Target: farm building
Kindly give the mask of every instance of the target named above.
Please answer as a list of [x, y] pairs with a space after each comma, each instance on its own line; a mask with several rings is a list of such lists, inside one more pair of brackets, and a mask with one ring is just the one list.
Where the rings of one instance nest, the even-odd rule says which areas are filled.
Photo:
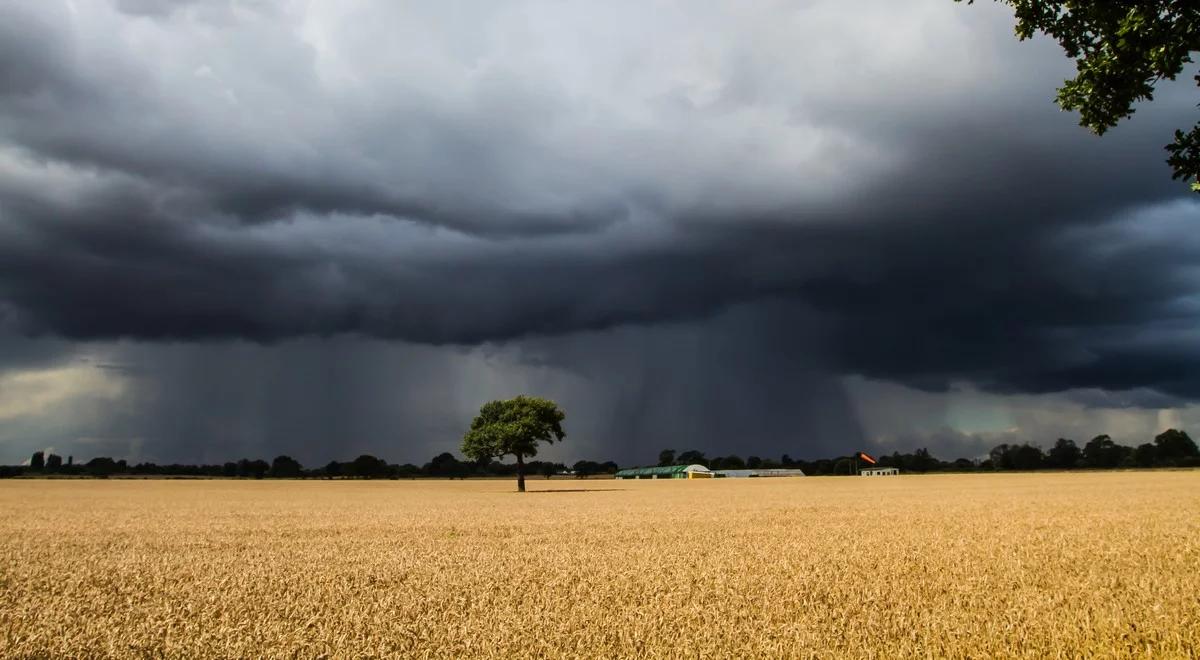
[[715, 475], [707, 467], [698, 464], [688, 465], [660, 466], [654, 467], [631, 468], [618, 471], [615, 476], [619, 479], [680, 479], [711, 478]]
[[633, 468], [618, 471], [615, 476], [620, 479], [662, 479], [673, 478], [677, 479], [714, 478], [782, 477], [805, 476], [802, 470], [794, 469], [755, 469], [711, 470], [702, 464]]
[[860, 470], [860, 476], [868, 477], [875, 476], [895, 476], [899, 474], [899, 469], [894, 467], [873, 467]]
[[799, 477], [806, 476], [802, 470], [796, 469], [767, 468], [765, 469], [740, 469], [718, 470], [714, 471], [715, 476], [722, 478], [752, 478], [775, 477]]

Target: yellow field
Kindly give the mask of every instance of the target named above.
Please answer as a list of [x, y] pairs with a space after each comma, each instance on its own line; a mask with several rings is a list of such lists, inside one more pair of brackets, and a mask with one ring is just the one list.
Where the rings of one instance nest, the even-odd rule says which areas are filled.
[[1032, 475], [910, 476], [874, 479], [836, 478], [691, 481], [530, 481], [533, 492], [518, 496], [509, 482], [13, 481], [0, 481], [0, 657], [110, 656], [725, 657], [769, 656], [1180, 657], [1196, 654], [1200, 639], [1200, 471]]

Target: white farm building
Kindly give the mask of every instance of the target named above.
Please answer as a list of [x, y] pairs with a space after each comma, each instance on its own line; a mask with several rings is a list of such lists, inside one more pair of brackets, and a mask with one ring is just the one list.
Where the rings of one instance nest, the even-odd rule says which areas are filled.
[[622, 469], [614, 475], [619, 479], [686, 479], [709, 478], [789, 477], [805, 476], [802, 470], [796, 469], [747, 469], [711, 470], [707, 467], [698, 464], [686, 465], [660, 466]]

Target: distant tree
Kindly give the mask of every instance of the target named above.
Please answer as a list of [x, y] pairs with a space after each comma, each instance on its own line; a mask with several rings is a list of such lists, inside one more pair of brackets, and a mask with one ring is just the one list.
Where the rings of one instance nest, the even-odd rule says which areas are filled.
[[333, 478], [341, 475], [342, 471], [340, 462], [335, 461], [330, 461], [323, 469], [324, 475], [328, 478]]
[[855, 474], [855, 460], [851, 457], [842, 457], [835, 460], [828, 473], [829, 474], [850, 476]]
[[426, 473], [430, 476], [442, 478], [463, 478], [472, 470], [472, 465], [463, 462], [459, 460], [452, 454], [448, 452], [444, 452], [434, 457], [425, 467]]
[[1169, 429], [1155, 437], [1154, 441], [1157, 457], [1161, 460], [1176, 460], [1200, 455], [1196, 443], [1190, 438], [1186, 432], [1173, 429]]
[[709, 467], [718, 470], [722, 470], [745, 469], [746, 465], [743, 459], [736, 455], [732, 455], [724, 457], [715, 457], [709, 461]]
[[388, 467], [386, 461], [371, 455], [363, 454], [346, 466], [349, 476], [369, 479], [378, 478], [386, 476]]
[[302, 468], [300, 463], [289, 456], [281, 455], [273, 459], [270, 470], [270, 476], [277, 478], [295, 478], [300, 476]]
[[237, 476], [242, 477], [251, 477], [257, 479], [262, 479], [270, 469], [270, 465], [263, 460], [259, 459], [249, 460], [251, 459], [241, 459], [237, 464]]
[[99, 477], [106, 477], [118, 471], [118, 465], [111, 457], [95, 457], [87, 462], [84, 467], [87, 473]]
[[1144, 443], [1134, 448], [1133, 459], [1135, 464], [1140, 467], [1152, 467], [1155, 463], [1157, 459], [1157, 454], [1156, 445], [1149, 443]]
[[698, 464], [708, 466], [709, 462], [704, 453], [696, 450], [689, 450], [681, 453], [676, 457], [677, 464], [686, 465]]
[[1047, 454], [1046, 461], [1047, 466], [1056, 469], [1069, 469], [1074, 468], [1082, 456], [1082, 453], [1073, 440], [1064, 438], [1059, 438]]
[[757, 456], [749, 456], [746, 460], [745, 464], [747, 468], [752, 469], [758, 469], [762, 468], [764, 463], [762, 458]]
[[1028, 443], [1024, 443], [1013, 448], [1012, 464], [1016, 470], [1035, 470], [1043, 468], [1044, 455], [1040, 447]]
[[238, 464], [234, 462], [225, 462], [222, 467], [222, 476], [229, 477], [238, 477]]
[[41, 451], [36, 451], [31, 455], [30, 468], [33, 470], [42, 470], [45, 466], [45, 462], [44, 453]]
[[1120, 465], [1126, 454], [1130, 452], [1129, 448], [1117, 444], [1107, 435], [1102, 434], [1097, 436], [1088, 442], [1083, 449], [1083, 459], [1088, 466], [1096, 468], [1114, 468]]
[[[1192, 54], [1200, 50], [1200, 13], [1194, 0], [1149, 0], [1137, 2], [1119, 2], [1108, 0], [1000, 0], [1014, 8], [1017, 21], [1016, 34], [1023, 41], [1041, 32], [1057, 40], [1067, 56], [1075, 61], [1077, 75], [1058, 89], [1057, 103], [1065, 111], [1079, 110], [1081, 124], [1100, 136], [1133, 114], [1135, 102], [1153, 100], [1154, 85], [1163, 80], [1174, 80], [1192, 60]], [[1193, 180], [1192, 189], [1200, 192], [1200, 121], [1187, 132], [1176, 130], [1173, 143], [1166, 146], [1174, 179]], [[1200, 73], [1193, 78], [1200, 84]]]
[[927, 448], [919, 448], [914, 452], [909, 460], [905, 461], [909, 470], [922, 473], [936, 470], [939, 467], [937, 459], [933, 458]]
[[57, 472], [61, 469], [63, 462], [61, 456], [51, 453], [46, 457], [45, 468], [48, 472]]
[[611, 474], [617, 472], [619, 468], [616, 463], [610, 461], [602, 463], [588, 460], [580, 460], [571, 467], [578, 479], [598, 474]]
[[491, 475], [498, 476], [515, 476], [517, 472], [517, 467], [515, 463], [511, 464], [507, 464], [497, 460], [490, 460], [483, 464], [478, 461], [468, 464], [476, 467], [478, 471]]
[[1012, 469], [1010, 444], [1005, 443], [997, 446], [990, 450], [989, 455], [990, 462], [994, 470], [1005, 470]]
[[788, 468], [793, 467], [794, 463], [793, 459], [786, 453], [781, 456], [780, 462], [783, 467]]
[[476, 460], [512, 455], [516, 458], [518, 487], [519, 492], [525, 492], [524, 467], [524, 458], [536, 456], [539, 443], [550, 443], [563, 440], [565, 433], [562, 426], [565, 415], [555, 402], [546, 399], [521, 395], [509, 400], [492, 401], [482, 406], [479, 414], [472, 422], [470, 430], [464, 436], [462, 450], [465, 455]]
[[397, 468], [396, 473], [398, 477], [411, 479], [421, 475], [423, 470], [418, 466], [410, 463], [406, 463], [398, 466], [392, 466]]
[[659, 453], [658, 462], [658, 466], [670, 466], [675, 465], [676, 453], [674, 449], [664, 449]]

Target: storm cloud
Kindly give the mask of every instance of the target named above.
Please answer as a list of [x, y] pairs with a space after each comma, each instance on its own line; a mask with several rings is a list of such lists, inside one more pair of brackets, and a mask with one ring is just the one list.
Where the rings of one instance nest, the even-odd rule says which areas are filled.
[[[1016, 42], [1004, 6], [924, 2], [651, 3], [451, 2], [418, 4], [123, 0], [118, 2], [7, 3], [0, 8], [0, 330], [0, 371], [60, 368], [90, 354], [138, 366], [146, 375], [121, 374], [123, 413], [88, 422], [120, 438], [152, 438], [159, 458], [286, 450], [316, 461], [336, 446], [377, 451], [398, 436], [412, 455], [447, 447], [483, 398], [534, 388], [565, 399], [594, 456], [640, 457], [652, 448], [693, 446], [719, 453], [826, 453], [883, 439], [851, 397], [864, 381], [917, 394], [1023, 397], [1056, 394], [1091, 409], [1187, 407], [1200, 394], [1195, 223], [1200, 205], [1169, 177], [1161, 145], [1194, 115], [1194, 97], [1175, 86], [1101, 140], [1052, 105], [1053, 88], [1073, 70], [1052, 42]], [[962, 428], [924, 432], [950, 448]], [[312, 383], [303, 365], [337, 363]]]

